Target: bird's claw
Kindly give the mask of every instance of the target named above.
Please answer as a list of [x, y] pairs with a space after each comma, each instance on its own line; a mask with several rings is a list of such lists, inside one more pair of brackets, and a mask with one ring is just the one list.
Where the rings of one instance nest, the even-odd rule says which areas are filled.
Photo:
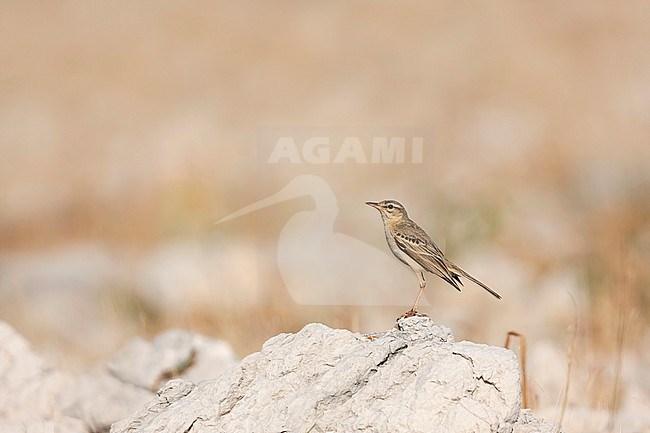
[[418, 311], [414, 309], [410, 309], [410, 310], [398, 317], [397, 319], [399, 322], [399, 320], [411, 317], [428, 317], [426, 314], [418, 312]]

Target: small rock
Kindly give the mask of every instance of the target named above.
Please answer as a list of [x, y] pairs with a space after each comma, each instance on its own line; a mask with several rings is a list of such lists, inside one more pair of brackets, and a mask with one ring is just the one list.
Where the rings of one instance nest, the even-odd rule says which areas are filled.
[[229, 345], [223, 341], [215, 340], [178, 329], [172, 329], [159, 335], [151, 342], [139, 338], [135, 338], [126, 343], [107, 363], [107, 367], [114, 376], [127, 383], [153, 391], [159, 387], [164, 381], [183, 374], [192, 379], [197, 380], [214, 377], [234, 364], [237, 360], [233, 351]]
[[[129, 415], [138, 408], [143, 406], [155, 395], [152, 388], [172, 377], [180, 375], [191, 380], [200, 380], [216, 377], [236, 363], [237, 359], [231, 347], [225, 342], [178, 329], [173, 329], [157, 335], [152, 342], [139, 338], [135, 338], [126, 343], [107, 363], [83, 375], [72, 379], [63, 392], [62, 404], [67, 415], [81, 419], [91, 431], [107, 431], [111, 424]], [[167, 393], [162, 396], [169, 401], [171, 395]]]
[[553, 422], [534, 418], [531, 409], [522, 409], [519, 418], [515, 424], [513, 431], [513, 433], [556, 433], [557, 429], [557, 424]]
[[153, 394], [147, 390], [121, 381], [103, 369], [96, 370], [75, 378], [71, 380], [70, 384], [63, 392], [62, 406], [64, 406], [67, 415], [82, 420], [91, 432], [106, 431], [112, 423], [127, 416], [137, 408], [142, 406], [151, 399]]

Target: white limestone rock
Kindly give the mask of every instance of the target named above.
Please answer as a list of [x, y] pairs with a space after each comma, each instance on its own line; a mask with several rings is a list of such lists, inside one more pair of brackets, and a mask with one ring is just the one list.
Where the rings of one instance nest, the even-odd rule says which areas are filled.
[[251, 355], [218, 378], [197, 383], [178, 380], [168, 382], [149, 403], [130, 417], [113, 425], [111, 433], [180, 432], [346, 432], [357, 431], [380, 432], [461, 432], [546, 433], [550, 424], [536, 421], [528, 411], [521, 411], [520, 374], [515, 354], [505, 349], [467, 342], [455, 343], [450, 329], [434, 324], [428, 317], [411, 317], [398, 320], [398, 328], [375, 335], [364, 335], [329, 328], [320, 324], [310, 324], [295, 334], [281, 334], [267, 341], [260, 352]]
[[150, 342], [140, 338], [135, 338], [126, 343], [107, 363], [107, 367], [113, 375], [126, 383], [154, 391], [170, 378], [182, 375], [185, 379], [196, 380], [213, 378], [236, 363], [237, 359], [231, 347], [224, 341], [216, 340], [179, 329], [172, 329], [158, 335]]
[[[557, 423], [541, 419], [535, 419], [530, 409], [523, 409], [520, 414], [519, 418], [515, 424], [513, 433], [558, 433]], [[560, 433], [563, 430], [559, 430]]]
[[67, 415], [83, 421], [88, 431], [95, 432], [107, 431], [112, 423], [123, 418], [150, 400], [153, 394], [148, 390], [123, 382], [109, 373], [105, 369], [100, 367], [79, 376], [71, 378], [70, 382], [62, 392], [61, 404]]
[[231, 347], [225, 342], [178, 329], [172, 329], [158, 335], [151, 341], [135, 338], [127, 342], [106, 364], [73, 379], [63, 392], [62, 404], [67, 415], [83, 420], [89, 431], [107, 431], [112, 423], [124, 418], [147, 402], [155, 395], [152, 389], [167, 381], [171, 377], [179, 376], [189, 380], [202, 380], [216, 377], [235, 364], [237, 359]]
[[73, 433], [80, 433], [85, 431], [83, 424], [80, 420], [65, 416], [58, 404], [60, 390], [66, 381], [66, 377], [59, 371], [46, 365], [43, 359], [33, 352], [28, 342], [11, 327], [4, 322], [0, 322], [0, 431], [4, 433], [44, 432]]

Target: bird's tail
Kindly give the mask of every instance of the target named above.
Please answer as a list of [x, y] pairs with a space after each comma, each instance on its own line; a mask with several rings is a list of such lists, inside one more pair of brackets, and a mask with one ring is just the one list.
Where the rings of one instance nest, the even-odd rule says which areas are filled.
[[447, 261], [447, 266], [449, 270], [453, 273], [464, 277], [468, 279], [481, 287], [490, 293], [498, 299], [502, 299], [501, 295], [479, 280], [468, 273], [456, 265], [451, 262]]

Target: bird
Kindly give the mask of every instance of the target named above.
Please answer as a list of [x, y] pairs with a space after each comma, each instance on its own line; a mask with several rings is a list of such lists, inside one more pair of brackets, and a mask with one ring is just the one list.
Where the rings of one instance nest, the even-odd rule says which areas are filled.
[[501, 295], [479, 280], [468, 273], [445, 257], [444, 253], [440, 249], [420, 226], [410, 219], [407, 211], [401, 203], [395, 200], [384, 200], [377, 202], [369, 201], [365, 203], [378, 210], [381, 216], [388, 245], [393, 254], [403, 263], [410, 267], [417, 276], [420, 288], [413, 306], [405, 315], [417, 315], [417, 305], [426, 287], [425, 272], [433, 273], [460, 291], [463, 284], [461, 277], [468, 279], [484, 289], [498, 299], [502, 299]]

